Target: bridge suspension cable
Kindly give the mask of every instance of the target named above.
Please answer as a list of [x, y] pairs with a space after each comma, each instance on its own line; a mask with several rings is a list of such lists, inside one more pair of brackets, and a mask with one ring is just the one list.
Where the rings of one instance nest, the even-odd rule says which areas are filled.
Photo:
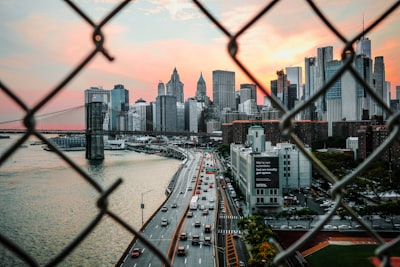
[[[48, 113], [43, 114], [39, 114], [34, 117], [38, 118], [42, 118], [50, 116], [54, 116], [59, 114], [71, 111], [79, 109], [84, 107], [84, 105], [80, 105], [82, 106], [78, 106], [66, 109], [61, 110]], [[23, 118], [19, 119], [11, 120], [8, 121], [0, 122], [0, 124], [6, 124], [11, 123], [18, 122], [23, 120]]]

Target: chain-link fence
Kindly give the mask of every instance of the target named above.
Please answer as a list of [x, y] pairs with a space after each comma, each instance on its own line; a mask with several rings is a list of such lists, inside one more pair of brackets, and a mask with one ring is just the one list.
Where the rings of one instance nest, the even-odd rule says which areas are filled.
[[[400, 242], [400, 236], [388, 243], [384, 241], [382, 237], [361, 219], [354, 209], [349, 206], [344, 200], [344, 187], [349, 184], [374, 161], [380, 157], [388, 147], [398, 140], [400, 128], [399, 113], [394, 113], [390, 108], [376, 93], [374, 89], [359, 74], [353, 65], [355, 58], [354, 44], [363, 36], [368, 33], [384, 20], [400, 6], [400, 1], [395, 2], [369, 26], [350, 40], [346, 39], [334, 25], [327, 18], [312, 0], [303, 1], [337, 38], [343, 43], [342, 60], [343, 64], [333, 77], [326, 82], [314, 95], [291, 110], [287, 109], [277, 98], [270, 94], [263, 84], [256, 77], [248, 66], [238, 58], [238, 52], [240, 45], [238, 39], [258, 21], [273, 12], [272, 9], [280, 0], [272, 1], [261, 8], [260, 12], [235, 33], [231, 33], [201, 2], [193, 0], [194, 4], [208, 17], [211, 22], [210, 26], [217, 26], [222, 33], [229, 39], [227, 46], [228, 52], [234, 62], [241, 70], [270, 100], [273, 106], [282, 111], [281, 130], [288, 135], [291, 139], [326, 179], [333, 184], [331, 195], [335, 202], [334, 207], [326, 213], [326, 217], [318, 222], [315, 227], [288, 248], [282, 249], [273, 262], [282, 266], [286, 259], [296, 253], [305, 243], [313, 238], [332, 217], [340, 207], [347, 211], [354, 221], [358, 222], [370, 236], [374, 238], [379, 245], [376, 254], [382, 262], [382, 266], [390, 266], [390, 250]], [[390, 133], [386, 140], [361, 164], [351, 173], [347, 175], [340, 180], [309, 151], [305, 147], [302, 141], [292, 132], [292, 121], [297, 114], [305, 109], [326, 93], [329, 87], [345, 72], [349, 72], [374, 100], [389, 116], [387, 123]], [[119, 178], [110, 188], [104, 189], [91, 177], [76, 164], [67, 157], [42, 135], [35, 127], [35, 117], [40, 109], [57, 95], [91, 61], [97, 53], [103, 54], [109, 61], [113, 60], [104, 46], [104, 37], [102, 29], [110, 20], [126, 7], [130, 1], [123, 1], [112, 10], [100, 23], [96, 24], [79, 8], [69, 0], [64, 1], [83, 18], [93, 29], [93, 40], [95, 47], [75, 69], [70, 73], [46, 96], [36, 105], [32, 108], [28, 107], [16, 94], [14, 90], [0, 80], [0, 89], [26, 112], [23, 122], [27, 130], [12, 146], [1, 155], [0, 166], [31, 136], [35, 136], [51, 148], [73, 169], [84, 179], [92, 185], [101, 195], [97, 201], [98, 213], [95, 219], [69, 244], [53, 259], [45, 265], [53, 266], [58, 264], [70, 254], [107, 215], [117, 223], [132, 233], [157, 255], [166, 265], [170, 266], [169, 262], [164, 255], [136, 230], [115, 214], [109, 209], [107, 200], [111, 193], [123, 182]], [[32, 266], [38, 266], [37, 261], [15, 243], [8, 239], [6, 233], [0, 233], [0, 243], [19, 257], [28, 264]]]

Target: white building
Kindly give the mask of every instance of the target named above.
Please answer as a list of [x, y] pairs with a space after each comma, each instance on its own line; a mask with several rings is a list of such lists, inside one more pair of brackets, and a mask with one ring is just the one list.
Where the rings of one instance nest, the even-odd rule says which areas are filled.
[[293, 144], [279, 144], [275, 147], [271, 146], [271, 142], [265, 142], [264, 129], [259, 126], [253, 126], [249, 128], [247, 141], [246, 145], [236, 144], [231, 144], [231, 165], [233, 178], [241, 192], [245, 197], [250, 215], [260, 213], [262, 214], [279, 212], [284, 207], [284, 192], [294, 189], [311, 186], [311, 164]]

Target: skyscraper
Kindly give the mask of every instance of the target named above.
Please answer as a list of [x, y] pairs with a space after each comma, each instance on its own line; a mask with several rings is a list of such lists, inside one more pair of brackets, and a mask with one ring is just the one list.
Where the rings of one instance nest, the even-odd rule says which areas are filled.
[[183, 92], [184, 85], [180, 80], [179, 75], [176, 69], [177, 68], [174, 68], [170, 81], [166, 84], [167, 95], [174, 96], [176, 97], [176, 101], [182, 103], [184, 103], [184, 90]]
[[[356, 85], [356, 81], [354, 77], [349, 72], [345, 72], [342, 76], [337, 79], [329, 88], [326, 93], [326, 98], [327, 110], [326, 115], [328, 123], [328, 136], [332, 136], [332, 124], [334, 121], [349, 120], [356, 120], [361, 117], [360, 110], [357, 105], [357, 103], [362, 103], [357, 94]], [[326, 63], [326, 79], [332, 78], [339, 70], [342, 66], [342, 61], [334, 60]]]
[[277, 82], [277, 97], [282, 103], [287, 109], [288, 107], [288, 83], [287, 76], [284, 72], [283, 70], [278, 70], [276, 73], [278, 77]]
[[285, 67], [287, 78], [291, 85], [295, 84], [296, 86], [296, 98], [300, 100], [303, 94], [302, 89], [303, 88], [302, 83], [302, 69], [303, 68], [295, 66], [297, 67]]
[[360, 55], [364, 57], [370, 58], [371, 60], [371, 41], [363, 36], [361, 39], [356, 42], [356, 55]]
[[155, 127], [157, 131], [170, 131], [175, 132], [177, 129], [177, 104], [176, 97], [171, 95], [166, 95], [162, 96], [158, 96], [156, 99], [156, 127]]
[[117, 84], [111, 91], [111, 114], [110, 118], [111, 130], [126, 130], [127, 124], [127, 114], [129, 110], [129, 91], [121, 84]]
[[[310, 58], [305, 58], [305, 81], [304, 100], [307, 100], [316, 93], [316, 58], [314, 57], [308, 57]], [[314, 112], [315, 110], [315, 104], [311, 105], [309, 105], [305, 110], [304, 118], [306, 119], [313, 120], [317, 119]]]
[[199, 101], [203, 101], [204, 103], [206, 96], [206, 84], [202, 75], [202, 72], [197, 83], [196, 98]]
[[[109, 130], [110, 128], [110, 124], [109, 126], [110, 121], [109, 119], [110, 115], [109, 112], [110, 112], [109, 108], [110, 104], [111, 95], [109, 90], [104, 90], [103, 88], [99, 87], [90, 87], [90, 89], [86, 89], [84, 93], [85, 95], [85, 104], [86, 110], [88, 105], [88, 104], [94, 102], [101, 102], [103, 103], [102, 108], [102, 121], [103, 125], [102, 129], [105, 130]], [[86, 127], [88, 124], [87, 119], [89, 118], [85, 117]]]
[[[317, 49], [317, 57], [316, 80], [317, 90], [320, 90], [326, 82], [327, 81], [326, 76], [325, 70], [327, 62], [333, 60], [333, 48], [332, 46], [328, 46], [326, 47], [322, 47]], [[324, 93], [321, 98], [317, 101], [317, 107], [318, 119], [326, 119], [326, 97]]]
[[396, 99], [400, 99], [400, 85], [398, 86], [396, 86]]
[[[370, 119], [371, 111], [371, 98], [362, 84], [357, 82], [356, 86], [357, 88], [357, 100], [358, 118], [356, 119], [368, 120]], [[372, 60], [364, 55], [361, 54], [355, 57], [355, 67], [358, 73], [367, 84], [373, 87], [372, 70]]]
[[234, 111], [236, 107], [235, 98], [235, 72], [218, 70], [213, 70], [213, 99], [214, 103], [218, 106], [220, 111], [225, 108], [229, 108]]
[[157, 94], [158, 96], [165, 95], [165, 86], [163, 82], [161, 81], [159, 81], [158, 86], [158, 94]]
[[[377, 56], [376, 58], [375, 56], [374, 71], [374, 77], [375, 91], [378, 96], [382, 99], [384, 100], [385, 99], [384, 95], [385, 81], [385, 72], [384, 57], [382, 56]], [[383, 115], [382, 108], [376, 101], [372, 101], [373, 103], [373, 115]]]

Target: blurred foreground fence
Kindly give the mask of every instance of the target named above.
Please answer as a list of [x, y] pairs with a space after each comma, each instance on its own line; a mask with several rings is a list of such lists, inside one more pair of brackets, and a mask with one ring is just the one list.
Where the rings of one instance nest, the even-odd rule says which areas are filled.
[[[292, 256], [309, 240], [313, 238], [332, 217], [340, 207], [347, 211], [354, 221], [358, 222], [365, 230], [379, 245], [376, 254], [382, 262], [382, 266], [390, 266], [390, 251], [400, 240], [399, 236], [390, 243], [386, 243], [381, 236], [362, 220], [358, 215], [343, 199], [344, 187], [354, 181], [355, 177], [368, 167], [375, 160], [390, 146], [399, 139], [400, 123], [400, 113], [394, 113], [357, 72], [353, 65], [355, 57], [354, 44], [363, 36], [368, 33], [399, 7], [400, 1], [395, 2], [369, 26], [350, 40], [346, 39], [334, 25], [324, 15], [314, 2], [310, 0], [304, 2], [337, 38], [343, 42], [342, 60], [343, 64], [338, 72], [320, 88], [314, 95], [291, 110], [287, 110], [278, 99], [270, 95], [268, 91], [252, 72], [248, 66], [237, 57], [240, 45], [238, 39], [261, 18], [273, 12], [272, 8], [280, 1], [272, 1], [261, 7], [259, 13], [235, 33], [231, 33], [221, 22], [212, 15], [212, 11], [207, 9], [200, 1], [192, 1], [210, 20], [210, 27], [218, 27], [223, 35], [227, 36], [227, 50], [233, 61], [262, 92], [269, 97], [274, 107], [280, 110], [283, 115], [281, 122], [281, 130], [286, 133], [313, 165], [323, 176], [327, 180], [333, 184], [331, 195], [335, 202], [335, 206], [328, 212], [326, 217], [318, 222], [316, 226], [291, 246], [281, 250], [274, 260], [275, 264], [284, 265], [288, 257]], [[294, 133], [291, 126], [295, 116], [325, 94], [330, 86], [345, 72], [349, 72], [355, 79], [382, 108], [389, 116], [387, 123], [391, 133], [382, 145], [377, 149], [361, 164], [352, 172], [340, 180], [334, 175], [309, 151], [305, 147], [303, 143]], [[46, 265], [51, 266], [57, 265], [73, 251], [102, 220], [104, 216], [108, 216], [132, 233], [143, 242], [169, 267], [169, 261], [157, 249], [121, 218], [108, 209], [107, 199], [122, 182], [120, 178], [109, 188], [103, 188], [91, 177], [87, 175], [84, 171], [49, 142], [40, 132], [35, 129], [35, 116], [40, 109], [57, 95], [93, 58], [96, 54], [101, 53], [110, 61], [114, 60], [104, 46], [104, 36], [101, 28], [128, 5], [129, 1], [122, 1], [98, 24], [94, 23], [80, 8], [71, 1], [66, 0], [67, 5], [78, 13], [84, 21], [93, 27], [93, 37], [94, 49], [45, 97], [35, 107], [29, 107], [19, 98], [12, 88], [7, 87], [5, 81], [1, 80], [0, 85], [1, 90], [26, 112], [23, 121], [26, 128], [26, 133], [6, 151], [0, 157], [0, 167], [30, 136], [34, 135], [50, 147], [84, 179], [92, 185], [100, 194], [97, 200], [98, 216], [69, 244], [55, 258], [50, 260]], [[38, 266], [37, 260], [7, 238], [7, 233], [0, 233], [0, 243], [31, 266]]]

